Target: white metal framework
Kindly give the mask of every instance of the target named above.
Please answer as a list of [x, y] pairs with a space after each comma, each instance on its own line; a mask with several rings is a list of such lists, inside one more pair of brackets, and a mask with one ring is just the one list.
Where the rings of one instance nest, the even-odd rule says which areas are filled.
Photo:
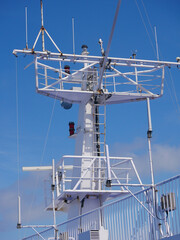
[[[87, 50], [87, 46], [83, 45], [81, 55], [62, 53], [44, 27], [43, 16], [43, 6], [41, 1], [41, 27], [32, 49], [28, 49], [28, 43], [25, 50], [14, 50], [13, 55], [24, 54], [34, 56], [36, 83], [36, 89], [38, 93], [60, 100], [63, 107], [68, 110], [74, 103], [79, 104], [79, 116], [76, 130], [70, 135], [76, 139], [75, 155], [71, 156], [67, 155], [62, 157], [61, 161], [56, 166], [54, 159], [51, 166], [32, 167], [24, 168], [25, 171], [50, 171], [50, 185], [51, 201], [47, 203], [46, 210], [53, 210], [54, 221], [52, 225], [31, 225], [25, 226], [21, 225], [20, 200], [19, 196], [19, 211], [18, 228], [31, 227], [37, 234], [27, 239], [81, 240], [86, 235], [90, 236], [94, 234], [95, 238], [90, 239], [105, 240], [104, 235], [108, 235], [111, 240], [145, 239], [150, 240], [160, 239], [166, 236], [172, 236], [170, 226], [166, 220], [166, 213], [175, 210], [176, 197], [172, 191], [161, 196], [161, 209], [157, 210], [158, 205], [157, 196], [157, 187], [154, 182], [151, 148], [152, 126], [151, 121], [150, 100], [158, 98], [163, 95], [165, 72], [165, 67], [180, 67], [180, 62], [172, 62], [136, 59], [134, 54], [131, 58], [120, 58], [108, 57], [110, 46], [121, 1], [119, 0], [106, 52], [103, 48], [101, 39], [99, 40], [102, 56], [90, 56]], [[132, 158], [124, 157], [111, 157], [106, 142], [106, 105], [140, 101], [147, 100], [148, 124], [148, 136], [149, 161], [151, 176], [151, 184], [143, 184], [139, 176]], [[68, 222], [56, 225], [56, 211], [68, 211]], [[45, 50], [44, 34], [45, 32], [59, 53], [55, 53]], [[36, 51], [35, 46], [42, 33], [42, 51]], [[105, 206], [106, 201], [114, 199], [118, 197], [124, 198]], [[48, 231], [39, 233], [36, 228], [46, 228], [51, 227]], [[142, 188], [141, 192], [135, 193], [138, 187]], [[160, 212], [162, 219], [157, 216]]]
[[[64, 101], [72, 103], [80, 103], [83, 101], [87, 101], [95, 94], [99, 94], [104, 95], [103, 103], [109, 104], [133, 101], [144, 100], [147, 98], [153, 99], [162, 96], [164, 84], [164, 71], [165, 67], [180, 66], [180, 63], [159, 61], [142, 60], [138, 59], [115, 58], [107, 57], [106, 69], [103, 75], [103, 79], [99, 83], [101, 66], [103, 61], [103, 57], [83, 55], [63, 54], [47, 52], [43, 52], [27, 50], [14, 50], [13, 52], [16, 56], [18, 53], [33, 54], [35, 58], [36, 84], [37, 92]], [[63, 69], [63, 64], [67, 63], [70, 63], [70, 74]], [[88, 75], [88, 79], [84, 80], [82, 76], [86, 74]], [[84, 62], [87, 65], [84, 67]]]
[[[179, 63], [133, 59], [114, 58], [108, 57], [102, 77], [101, 78], [102, 66], [105, 57], [89, 56], [86, 47], [84, 45], [82, 55], [76, 55], [57, 53], [53, 53], [45, 51], [42, 52], [29, 50], [15, 50], [12, 52], [16, 55], [20, 53], [34, 55], [35, 70], [36, 76], [36, 89], [38, 93], [60, 100], [63, 105], [76, 103], [80, 105], [79, 112], [79, 120], [75, 133], [71, 137], [76, 137], [76, 147], [74, 156], [64, 156], [56, 167], [54, 161], [52, 167], [26, 168], [23, 170], [52, 170], [51, 178], [53, 179], [51, 186], [51, 202], [46, 206], [46, 210], [52, 210], [54, 217], [53, 231], [54, 239], [71, 239], [70, 237], [64, 238], [58, 236], [58, 231], [55, 213], [57, 210], [64, 211], [68, 211], [68, 218], [73, 219], [80, 214], [82, 216], [88, 212], [100, 207], [108, 200], [130, 194], [135, 200], [147, 213], [150, 218], [150, 239], [158, 239], [161, 229], [156, 234], [158, 223], [156, 215], [156, 203], [151, 148], [152, 129], [150, 107], [150, 99], [159, 98], [163, 93], [165, 73], [165, 67], [179, 66]], [[149, 122], [148, 135], [149, 158], [152, 183], [149, 185], [142, 183], [134, 164], [132, 158], [113, 157], [109, 156], [109, 151], [105, 139], [106, 126], [105, 122], [105, 108], [106, 104], [116, 104], [142, 100], [147, 100], [148, 124]], [[143, 189], [148, 186], [152, 186], [152, 200], [147, 207], [134, 193], [138, 186]], [[93, 225], [90, 230], [99, 229], [104, 226], [109, 231], [112, 231], [103, 224], [101, 214], [96, 211], [93, 215], [95, 225], [96, 220], [101, 224], [97, 226]], [[30, 227], [37, 232], [38, 236], [44, 239], [37, 231], [35, 227], [49, 227], [47, 226], [22, 226], [19, 212], [18, 227]], [[77, 229], [80, 220], [70, 222], [68, 225], [70, 229]], [[132, 169], [137, 180], [131, 178]], [[104, 107], [103, 114], [100, 110], [100, 106]], [[76, 234], [72, 239], [78, 239]]]
[[[146, 210], [132, 195], [126, 196], [92, 211], [57, 225], [57, 227], [59, 234], [59, 240], [61, 236], [65, 237], [61, 239], [72, 239], [77, 240], [79, 233], [91, 230], [93, 224], [94, 229], [99, 229], [99, 222], [93, 218], [97, 213], [101, 214], [104, 228], [108, 229], [108, 235], [111, 240], [129, 240], [144, 239], [148, 240], [157, 239], [169, 239], [167, 240], [175, 239], [179, 239], [180, 235], [180, 211], [179, 213], [180, 205], [180, 198], [179, 194], [180, 188], [180, 175], [155, 185], [156, 191], [156, 210], [157, 226], [153, 224], [154, 232], [151, 231], [151, 225], [152, 217]], [[135, 195], [145, 206], [149, 207], [149, 204], [152, 203], [152, 188], [147, 187], [143, 190], [139, 191]], [[53, 233], [53, 228], [48, 228], [50, 229], [40, 232], [41, 236], [45, 239], [50, 240]], [[165, 202], [161, 200], [170, 193], [174, 193], [174, 198], [167, 198], [166, 207]], [[77, 222], [78, 219], [78, 228], [68, 228], [70, 222]], [[23, 240], [40, 239], [37, 233], [29, 237], [23, 239]]]

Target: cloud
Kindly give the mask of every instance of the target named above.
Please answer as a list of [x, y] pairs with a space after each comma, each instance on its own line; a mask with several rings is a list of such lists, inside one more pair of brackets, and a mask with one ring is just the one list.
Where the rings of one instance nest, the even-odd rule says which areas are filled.
[[[31, 173], [28, 177], [24, 178], [21, 179], [20, 188], [21, 186], [21, 200], [22, 220], [25, 224], [29, 223], [29, 224], [42, 219], [47, 218], [49, 217], [49, 213], [45, 212], [44, 209], [43, 183], [43, 181], [39, 179], [38, 179], [32, 174]], [[6, 231], [10, 228], [15, 229], [18, 218], [17, 201], [17, 182], [5, 189], [1, 189], [0, 192], [0, 230], [1, 232]], [[51, 217], [50, 220], [52, 219]]]
[[[173, 146], [166, 144], [158, 144], [154, 143], [153, 145], [152, 143], [152, 150], [153, 166], [155, 174], [159, 175], [162, 174], [162, 175], [168, 173], [167, 175], [174, 175], [179, 174], [180, 170], [180, 146]], [[119, 156], [132, 157], [138, 171], [141, 176], [144, 177], [148, 176], [150, 173], [148, 150], [147, 140], [146, 139], [136, 138], [133, 142], [129, 143], [115, 143], [110, 149], [110, 150], [111, 155]]]
[[[22, 225], [37, 224], [53, 224], [53, 216], [52, 211], [44, 211], [45, 206], [44, 195], [44, 179], [47, 178], [48, 174], [43, 172], [39, 172], [37, 173], [29, 173], [31, 174], [26, 173], [26, 177], [22, 177], [20, 180], [21, 210]], [[33, 234], [35, 233], [31, 230], [26, 229], [18, 230], [16, 229], [16, 225], [18, 220], [18, 211], [17, 194], [18, 196], [17, 189], [17, 181], [13, 184], [5, 189], [1, 189], [0, 192], [0, 235], [3, 240], [16, 239], [21, 239], [26, 236]], [[57, 217], [57, 223], [61, 222], [65, 220], [65, 216], [63, 216], [61, 212], [58, 212]], [[19, 233], [21, 236], [23, 237], [19, 237]]]
[[175, 173], [179, 173], [180, 169], [180, 146], [176, 147], [177, 146], [173, 146], [156, 144], [154, 145], [153, 146], [153, 159], [155, 171], [160, 172], [168, 171], [169, 172]]

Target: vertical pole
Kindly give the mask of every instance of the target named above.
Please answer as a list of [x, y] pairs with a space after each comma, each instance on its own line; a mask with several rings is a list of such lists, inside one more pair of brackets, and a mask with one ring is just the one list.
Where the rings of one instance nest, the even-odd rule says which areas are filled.
[[42, 50], [45, 51], [45, 47], [44, 36], [44, 26], [43, 13], [43, 4], [42, 0], [40, 0], [41, 8], [41, 25], [42, 39]]
[[21, 199], [19, 194], [18, 197], [18, 217], [17, 228], [20, 229], [21, 227]]
[[52, 183], [51, 187], [52, 193], [52, 198], [53, 214], [54, 230], [54, 239], [57, 239], [57, 233], [56, 224], [56, 220], [55, 205], [55, 196], [54, 192], [55, 188], [55, 167], [54, 158], [52, 161]]
[[59, 184], [59, 180], [58, 171], [56, 171], [56, 186], [57, 196], [61, 195], [60, 194]]
[[159, 62], [159, 53], [158, 46], [157, 35], [156, 26], [154, 26], [155, 35], [156, 47], [157, 59]]
[[152, 155], [151, 146], [152, 130], [151, 114], [150, 107], [150, 101], [148, 97], [147, 99], [147, 105], [148, 121], [148, 128], [147, 135], [148, 141], [149, 157], [150, 164], [151, 178], [152, 185], [154, 186], [154, 177], [153, 170]]
[[[135, 73], [136, 83], [138, 84], [138, 78], [137, 71], [137, 67], [135, 67]], [[137, 84], [136, 89], [138, 93], [139, 91], [138, 86]]]
[[36, 85], [36, 91], [38, 88], [38, 84], [39, 86], [38, 81], [38, 69], [37, 58], [35, 54], [34, 64], [35, 62], [35, 71]]
[[111, 176], [111, 171], [110, 164], [109, 153], [109, 149], [107, 144], [106, 146], [106, 154], [107, 168], [107, 176], [106, 187], [111, 187], [111, 181], [112, 183]]
[[44, 69], [45, 81], [45, 85], [47, 88], [48, 83], [47, 78], [47, 67], [45, 65]]
[[74, 18], [72, 18], [72, 30], [73, 44], [73, 54], [75, 54], [75, 44], [74, 31]]
[[27, 7], [25, 7], [25, 13], [26, 27], [26, 49], [28, 49], [28, 36], [27, 23]]
[[[155, 212], [155, 194], [154, 177], [153, 169], [152, 154], [151, 146], [152, 130], [151, 114], [150, 107], [150, 101], [148, 97], [147, 99], [147, 105], [148, 121], [148, 129], [147, 134], [148, 142], [149, 156], [150, 168], [151, 174], [152, 190], [152, 207], [150, 204], [150, 206], [152, 209], [153, 215]], [[156, 230], [157, 226], [156, 222], [156, 218], [152, 219], [152, 216], [150, 219], [151, 226], [150, 229], [151, 229], [151, 233], [152, 239], [156, 240]]]

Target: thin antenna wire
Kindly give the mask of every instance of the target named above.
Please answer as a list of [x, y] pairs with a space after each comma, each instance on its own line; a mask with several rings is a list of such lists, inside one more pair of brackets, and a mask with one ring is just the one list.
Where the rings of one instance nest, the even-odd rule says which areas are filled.
[[25, 15], [26, 29], [26, 49], [28, 49], [28, 35], [27, 22], [27, 7], [25, 7]]
[[72, 18], [72, 30], [73, 44], [73, 54], [75, 54], [75, 45], [74, 32], [74, 18]]
[[180, 107], [177, 96], [176, 91], [174, 84], [174, 83], [171, 71], [169, 70], [171, 69], [168, 69], [170, 77], [172, 84], [172, 90], [174, 94], [173, 93], [175, 101], [177, 108], [176, 110], [178, 110], [176, 111], [180, 113]]
[[157, 59], [159, 62], [159, 53], [158, 46], [157, 35], [156, 26], [154, 26], [155, 39], [156, 45]]
[[151, 38], [148, 30], [144, 19], [141, 11], [137, 1], [135, 0], [134, 0], [139, 12], [142, 22], [144, 26], [149, 39], [152, 46], [153, 50], [156, 56], [155, 46], [154, 48], [154, 46]]

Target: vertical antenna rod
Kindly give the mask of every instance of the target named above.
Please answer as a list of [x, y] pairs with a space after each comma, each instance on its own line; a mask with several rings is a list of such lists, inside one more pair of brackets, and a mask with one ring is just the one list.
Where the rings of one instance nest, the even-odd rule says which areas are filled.
[[17, 228], [21, 228], [21, 199], [19, 194], [18, 199], [18, 219]]
[[25, 15], [26, 29], [26, 48], [28, 51], [28, 36], [27, 23], [27, 7], [25, 7]]
[[154, 176], [153, 171], [152, 156], [151, 146], [152, 130], [152, 125], [151, 118], [150, 105], [150, 101], [148, 97], [147, 100], [147, 105], [148, 121], [148, 129], [147, 134], [148, 140], [149, 156], [150, 165], [151, 177], [152, 184], [154, 187]]
[[75, 54], [75, 45], [74, 32], [74, 18], [72, 18], [72, 30], [73, 44], [73, 54]]
[[156, 26], [154, 26], [155, 35], [156, 47], [157, 59], [159, 62], [159, 53], [158, 46], [157, 35]]
[[53, 158], [52, 163], [52, 183], [51, 187], [52, 193], [52, 203], [53, 213], [54, 229], [54, 236], [55, 238], [53, 239], [57, 239], [57, 233], [56, 224], [56, 220], [55, 205], [55, 192], [54, 194], [55, 188], [55, 163]]
[[41, 23], [42, 37], [42, 50], [45, 51], [45, 47], [44, 36], [44, 26], [43, 13], [43, 4], [42, 0], [40, 0], [41, 8]]

